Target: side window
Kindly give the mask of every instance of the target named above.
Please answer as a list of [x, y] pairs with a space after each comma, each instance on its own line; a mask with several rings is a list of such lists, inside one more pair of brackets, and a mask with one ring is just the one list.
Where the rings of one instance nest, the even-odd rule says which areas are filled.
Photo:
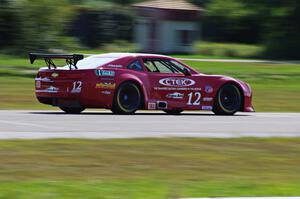
[[164, 59], [145, 59], [143, 60], [144, 64], [149, 72], [164, 73], [180, 73], [178, 74], [184, 73], [184, 66], [183, 66], [176, 62], [172, 62], [172, 60]]
[[162, 73], [173, 73], [174, 71], [166, 64], [161, 60], [149, 59], [145, 59], [143, 60], [146, 67], [149, 72]]
[[184, 70], [188, 70], [189, 72], [189, 69], [188, 69], [184, 66], [178, 62], [174, 60], [169, 61], [170, 65], [171, 63], [175, 69], [180, 73], [184, 73]]
[[133, 62], [127, 66], [128, 69], [138, 71], [143, 71], [143, 67], [142, 66], [138, 60], [137, 60]]
[[149, 72], [159, 72], [157, 68], [152, 61], [148, 60], [144, 60], [144, 63], [146, 67]]
[[168, 65], [162, 61], [160, 60], [156, 60], [158, 61], [154, 61], [154, 63], [160, 73], [174, 73], [174, 70]]

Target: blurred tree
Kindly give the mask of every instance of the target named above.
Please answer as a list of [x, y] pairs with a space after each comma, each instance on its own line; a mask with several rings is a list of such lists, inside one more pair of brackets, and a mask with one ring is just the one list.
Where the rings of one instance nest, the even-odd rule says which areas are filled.
[[60, 36], [63, 36], [64, 31], [66, 27], [71, 20], [72, 14], [72, 9], [69, 5], [66, 0], [55, 1], [49, 0], [26, 0], [19, 4], [19, 16], [21, 16], [23, 20], [22, 27], [23, 32], [20, 38], [23, 42], [19, 42], [25, 44], [26, 48], [31, 49], [40, 49], [44, 50], [49, 48], [53, 48], [57, 47]]
[[115, 40], [121, 40], [132, 41], [133, 31], [134, 16], [129, 10], [116, 7], [112, 9], [103, 9], [105, 10], [89, 9], [85, 8], [80, 10], [80, 11], [77, 15], [69, 32], [70, 35], [78, 37], [84, 45], [95, 48], [100, 46], [103, 44], [111, 42]]
[[225, 2], [222, 0], [214, 0], [207, 4], [206, 9], [204, 21], [204, 29], [203, 27], [204, 34], [204, 38], [211, 40], [223, 42], [256, 43], [260, 40], [260, 22], [257, 18], [257, 13], [256, 9], [251, 9], [248, 4], [241, 0], [228, 0]]
[[66, 0], [55, 1], [49, 0], [29, 0], [15, 1], [1, 0], [0, 15], [0, 36], [6, 39], [1, 39], [1, 47], [8, 46], [17, 50], [18, 53], [26, 54], [30, 50], [46, 50], [50, 48], [55, 48], [60, 45], [59, 42], [64, 42], [60, 39], [64, 34], [65, 28], [71, 19], [73, 11]]
[[206, 9], [204, 21], [204, 26], [203, 30], [204, 34], [204, 39], [220, 42], [256, 43], [265, 43], [267, 56], [272, 57], [270, 58], [300, 59], [299, 53], [300, 49], [300, 15], [300, 0], [253, 0], [249, 1], [245, 0], [227, 0], [226, 2], [222, 0], [212, 0], [206, 4]]
[[272, 58], [289, 59], [300, 59], [300, 15], [300, 0], [286, 0], [281, 2], [283, 3], [272, 10], [272, 11], [267, 30], [268, 30], [265, 35], [265, 43], [267, 48], [266, 50], [267, 56]]
[[209, 3], [211, 0], [190, 0], [188, 1], [199, 6], [205, 6], [205, 4]]
[[85, 4], [89, 2], [95, 2], [100, 5], [103, 4], [107, 4], [107, 3], [111, 4], [111, 3], [123, 5], [129, 5], [137, 2], [146, 1], [144, 0], [68, 0], [71, 4], [75, 4], [80, 5]]
[[132, 3], [132, 0], [115, 0], [114, 2], [119, 4], [124, 5]]
[[11, 2], [8, 0], [0, 0], [0, 48], [14, 45], [15, 41], [17, 35], [16, 34], [20, 31], [18, 25], [18, 19], [15, 13], [15, 11], [11, 5]]

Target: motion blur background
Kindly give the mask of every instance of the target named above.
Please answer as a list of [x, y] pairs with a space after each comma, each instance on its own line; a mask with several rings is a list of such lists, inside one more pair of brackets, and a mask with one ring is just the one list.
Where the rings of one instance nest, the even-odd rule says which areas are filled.
[[[93, 49], [139, 51], [139, 46], [135, 44], [134, 31], [139, 15], [134, 6], [143, 0], [62, 0], [58, 1], [48, 0], [0, 0], [0, 49], [4, 54], [15, 53], [23, 55], [30, 51], [58, 49], [67, 51], [77, 49]], [[249, 1], [241, 0], [190, 0], [189, 2], [200, 8], [200, 15], [197, 22], [201, 28], [196, 37], [206, 42], [202, 45], [197, 41], [193, 43], [196, 52], [206, 55], [219, 55], [241, 57], [272, 58], [277, 59], [299, 59], [300, 37], [300, 5], [299, 0], [253, 0]], [[167, 2], [170, 7], [180, 7], [183, 0], [168, 1], [164, 0], [160, 1], [151, 1], [154, 7]], [[225, 46], [223, 51], [210, 42], [247, 44], [242, 50], [234, 46]]]
[[[43, 61], [38, 61], [31, 65], [28, 59], [28, 52], [74, 53], [95, 54], [110, 52], [150, 52], [168, 54], [175, 57], [189, 59], [184, 62], [203, 73], [228, 75], [248, 82], [254, 91], [253, 101], [256, 112], [300, 112], [300, 0], [163, 0], [159, 1], [115, 0], [0, 0], [0, 111], [3, 117], [0, 121], [0, 131], [3, 123], [19, 127], [31, 125], [37, 128], [39, 125], [13, 121], [8, 115], [14, 111], [3, 111], [3, 109], [28, 109], [22, 117], [35, 113], [51, 127], [50, 116], [58, 118], [69, 116], [53, 112], [42, 114], [39, 109], [55, 109], [37, 102], [34, 93], [34, 78], [39, 67], [46, 65]], [[87, 199], [104, 198], [112, 199], [123, 198], [133, 199], [198, 197], [279, 196], [300, 196], [300, 138], [238, 138], [234, 139], [204, 138], [178, 138], [144, 139], [85, 140], [81, 139], [25, 140], [0, 140], [0, 198], [26, 199], [37, 198]], [[193, 116], [205, 123], [214, 116], [200, 114]], [[241, 117], [247, 121], [245, 116], [226, 117], [227, 122], [219, 125], [234, 125], [235, 117]], [[78, 116], [82, 122], [90, 122], [87, 115], [94, 114], [89, 112]], [[172, 120], [172, 116], [154, 114], [155, 117]], [[126, 117], [141, 117], [145, 120], [149, 119], [147, 114]], [[275, 115], [280, 123], [281, 113]], [[1, 135], [10, 134], [2, 129]], [[103, 121], [99, 120], [99, 130]], [[144, 128], [152, 129], [150, 124]], [[192, 116], [177, 116], [187, 118]]]

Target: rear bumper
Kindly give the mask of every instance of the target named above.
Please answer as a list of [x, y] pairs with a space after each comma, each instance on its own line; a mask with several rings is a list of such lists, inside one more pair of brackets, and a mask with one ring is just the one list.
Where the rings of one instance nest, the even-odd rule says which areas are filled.
[[77, 108], [82, 107], [80, 100], [76, 99], [64, 98], [45, 97], [37, 97], [38, 101], [41, 103], [58, 107], [72, 107]]
[[81, 97], [80, 93], [74, 93], [70, 92], [67, 90], [58, 90], [40, 89], [36, 89], [35, 93], [38, 100], [41, 103], [54, 106], [63, 107], [81, 107]]
[[69, 93], [68, 93], [64, 91], [55, 91], [41, 90], [37, 90], [35, 91], [36, 95], [37, 98], [41, 97], [56, 98], [65, 98], [69, 97]]

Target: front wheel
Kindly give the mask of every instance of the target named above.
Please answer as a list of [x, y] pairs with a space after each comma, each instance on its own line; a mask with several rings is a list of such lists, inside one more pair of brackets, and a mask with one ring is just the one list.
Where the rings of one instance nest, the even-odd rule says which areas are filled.
[[84, 112], [85, 108], [79, 107], [80, 108], [68, 107], [59, 107], [61, 110], [68, 114], [80, 114], [83, 110]]
[[112, 111], [113, 113], [118, 114], [133, 114], [141, 107], [142, 99], [142, 94], [140, 90], [137, 85], [131, 82], [126, 82], [122, 84], [121, 84], [117, 91], [115, 95]]
[[238, 87], [232, 84], [226, 84], [220, 88], [215, 99], [215, 103], [213, 108], [213, 112], [217, 115], [233, 115], [238, 111], [240, 110], [242, 103], [242, 96], [240, 91]]

